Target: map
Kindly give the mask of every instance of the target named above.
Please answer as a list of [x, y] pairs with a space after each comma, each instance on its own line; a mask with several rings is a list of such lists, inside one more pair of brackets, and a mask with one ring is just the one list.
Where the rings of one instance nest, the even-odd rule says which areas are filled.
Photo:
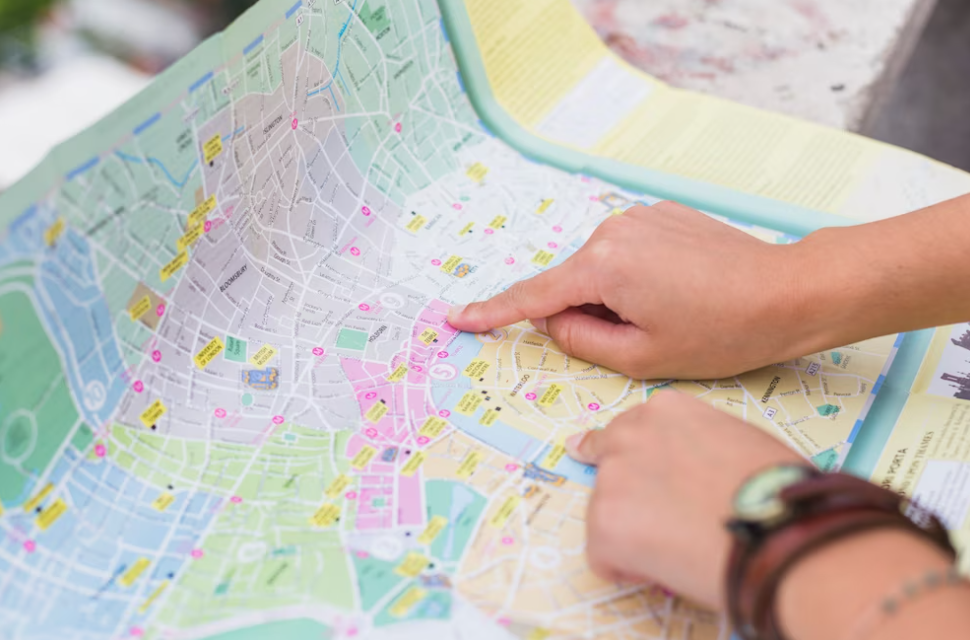
[[[263, 0], [224, 34], [208, 42], [120, 112], [61, 149], [0, 201], [0, 638], [158, 639], [349, 638], [728, 638], [726, 621], [657, 587], [606, 584], [590, 573], [584, 554], [585, 506], [597, 472], [566, 457], [563, 439], [583, 429], [601, 427], [663, 386], [674, 387], [760, 425], [826, 469], [841, 465], [899, 344], [892, 335], [717, 381], [638, 381], [563, 354], [547, 337], [525, 323], [479, 335], [459, 333], [445, 321], [449, 306], [481, 299], [567, 259], [603, 220], [656, 198], [531, 161], [485, 130], [465, 92], [437, 4], [431, 0]], [[724, 220], [770, 243], [798, 241], [782, 233]]]

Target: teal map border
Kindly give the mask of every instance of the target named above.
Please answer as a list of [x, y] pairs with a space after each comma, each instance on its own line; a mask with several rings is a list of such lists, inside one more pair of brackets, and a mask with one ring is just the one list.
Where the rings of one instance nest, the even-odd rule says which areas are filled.
[[[463, 86], [484, 127], [492, 134], [526, 157], [569, 172], [593, 176], [631, 190], [673, 200], [737, 220], [802, 237], [822, 227], [850, 226], [858, 222], [841, 216], [821, 212], [676, 175], [643, 168], [588, 154], [549, 142], [529, 132], [512, 118], [496, 100], [491, 89], [464, 0], [437, 0], [443, 17], [443, 24], [459, 67]], [[884, 380], [880, 379], [881, 388], [852, 445], [842, 469], [862, 477], [869, 478], [909, 395], [910, 389], [929, 346], [932, 330], [904, 335]]]

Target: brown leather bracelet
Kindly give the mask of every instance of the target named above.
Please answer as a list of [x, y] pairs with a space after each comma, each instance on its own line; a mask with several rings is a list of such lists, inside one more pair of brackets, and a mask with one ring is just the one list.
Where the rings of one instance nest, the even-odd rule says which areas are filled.
[[797, 561], [821, 546], [855, 533], [876, 528], [894, 528], [910, 531], [933, 542], [955, 559], [956, 553], [942, 524], [933, 516], [924, 512], [919, 513], [924, 523], [918, 524], [904, 514], [905, 509], [913, 507], [899, 495], [847, 474], [821, 474], [809, 478], [782, 491], [781, 496], [793, 511], [787, 522], [770, 531], [756, 544], [747, 544], [742, 540], [736, 540], [731, 556], [727, 578], [729, 615], [738, 635], [746, 640], [782, 640], [783, 636], [775, 613], [775, 604], [778, 588], [785, 574]]

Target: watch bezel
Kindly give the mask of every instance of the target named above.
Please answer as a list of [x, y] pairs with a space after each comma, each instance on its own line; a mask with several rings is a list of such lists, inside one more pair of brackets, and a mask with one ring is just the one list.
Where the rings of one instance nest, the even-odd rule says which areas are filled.
[[732, 504], [733, 518], [740, 522], [762, 526], [772, 526], [781, 522], [791, 515], [791, 507], [780, 495], [785, 489], [809, 478], [815, 473], [814, 469], [804, 464], [778, 464], [764, 469], [745, 480], [736, 492]]

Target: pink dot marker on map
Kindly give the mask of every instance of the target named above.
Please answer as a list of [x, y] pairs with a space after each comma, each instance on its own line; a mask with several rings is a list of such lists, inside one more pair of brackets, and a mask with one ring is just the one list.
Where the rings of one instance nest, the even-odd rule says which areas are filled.
[[455, 203], [451, 206], [456, 210], [462, 210], [464, 206], [459, 203]]
[[295, 130], [298, 128], [298, 119], [296, 118], [295, 117], [292, 121], [292, 129]]
[[156, 311], [156, 315], [159, 317], [163, 316], [166, 310], [166, 305], [163, 303], [161, 303], [157, 306]]
[[144, 630], [139, 627], [132, 627], [129, 632], [130, 636], [135, 637], [142, 637], [144, 634]]
[[26, 540], [23, 544], [24, 550], [28, 553], [34, 553], [36, 550], [36, 542], [33, 540]]
[[439, 351], [437, 355], [438, 358], [444, 359], [449, 357], [449, 353], [446, 351]]
[[212, 221], [207, 220], [204, 224], [204, 229], [205, 233], [207, 233], [211, 231], [212, 227]]
[[419, 365], [412, 365], [411, 369], [415, 372], [419, 373], [423, 372], [423, 367]]
[[448, 418], [451, 414], [451, 413], [448, 409], [444, 409], [439, 411], [438, 415], [443, 418]]
[[162, 357], [162, 355], [160, 351], [156, 350], [152, 352], [152, 360], [157, 363], [161, 361]]
[[373, 391], [369, 391], [371, 392], [367, 392], [364, 396], [365, 399], [370, 400], [371, 400], [377, 397], [377, 393]]
[[433, 259], [432, 258], [431, 263], [433, 266], [441, 266], [442, 263], [441, 260], [437, 259]]
[[360, 309], [360, 310], [365, 312], [370, 311], [371, 307], [367, 304], [365, 303], [361, 303], [358, 308]]
[[216, 417], [221, 419], [226, 417], [227, 413], [225, 409], [221, 408], [217, 408], [216, 410], [215, 408], [214, 414]]
[[239, 504], [243, 502], [243, 499], [239, 496], [232, 496], [230, 499], [231, 502], [235, 504]]
[[505, 466], [506, 471], [512, 473], [516, 472], [519, 468], [518, 464], [510, 463]]
[[416, 443], [420, 446], [423, 446], [428, 444], [430, 441], [429, 437], [424, 436], [420, 436], [416, 439]]
[[367, 437], [372, 439], [378, 437], [379, 433], [376, 428], [370, 427], [371, 428], [367, 428], [364, 432]]
[[502, 538], [502, 544], [506, 546], [510, 546], [510, 545], [514, 544], [515, 541], [513, 537], [508, 537], [508, 536]]
[[592, 411], [597, 411], [601, 408], [599, 404], [594, 402], [595, 403], [589, 403], [588, 405], [588, 409]]
[[373, 213], [372, 212], [367, 206], [362, 206], [361, 211], [364, 216], [369, 216]]
[[138, 380], [133, 383], [132, 389], [137, 393], [142, 393], [144, 390], [144, 385], [142, 381]]
[[515, 259], [513, 257], [509, 257], [505, 259], [505, 264], [509, 265], [513, 265], [515, 263]]
[[486, 235], [490, 235], [494, 234], [494, 230], [490, 228], [486, 228], [484, 231], [484, 232]]
[[496, 622], [500, 625], [506, 627], [510, 626], [511, 622], [510, 618], [505, 617], [501, 617], [503, 618], [499, 618]]
[[95, 446], [95, 453], [98, 458], [103, 458], [106, 456], [107, 450], [104, 444], [99, 444]]
[[348, 500], [354, 500], [358, 497], [356, 491], [347, 491], [349, 492], [345, 493], [345, 498]]
[[281, 425], [285, 422], [285, 418], [281, 415], [277, 415], [272, 418], [272, 422], [277, 425]]
[[400, 133], [402, 132], [402, 123], [398, 122], [399, 123], [396, 123], [394, 128], [395, 132]]
[[558, 248], [558, 244], [554, 242], [549, 242], [547, 246], [552, 249], [554, 249]]
[[321, 347], [314, 347], [312, 351], [313, 355], [318, 357], [323, 356], [325, 352], [323, 348]]
[[192, 558], [197, 559], [201, 559], [204, 555], [204, 551], [201, 549], [193, 549], [190, 554]]
[[369, 554], [365, 551], [356, 551], [356, 556], [361, 559], [365, 559], [369, 557]]
[[563, 230], [563, 228], [561, 226], [557, 225], [552, 228], [553, 232], [557, 233], [561, 233]]
[[525, 394], [525, 398], [530, 401], [534, 401], [537, 397], [538, 396], [534, 393], [529, 393]]
[[350, 251], [351, 255], [356, 256], [354, 257], [360, 256], [361, 253], [359, 248], [355, 247], [351, 247]]

